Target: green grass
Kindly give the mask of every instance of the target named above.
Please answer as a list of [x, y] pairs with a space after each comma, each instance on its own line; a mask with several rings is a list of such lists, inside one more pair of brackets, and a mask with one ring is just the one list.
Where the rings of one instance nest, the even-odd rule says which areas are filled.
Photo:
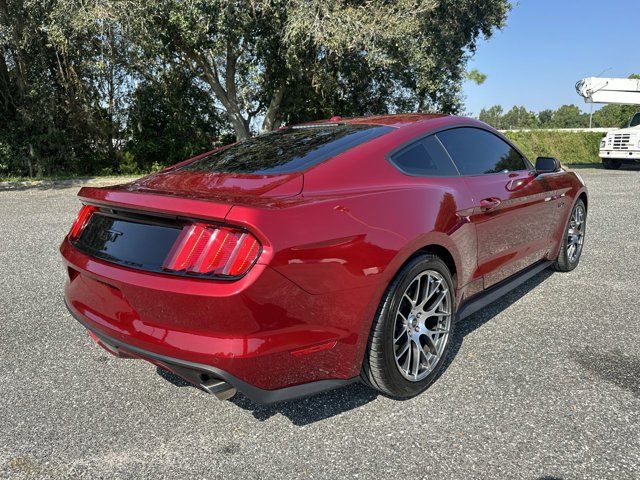
[[533, 163], [538, 156], [549, 156], [558, 158], [563, 165], [596, 164], [602, 163], [598, 154], [599, 148], [599, 143], [605, 134], [594, 132], [574, 132], [534, 131], [521, 131], [505, 132], [506, 136], [515, 143]]

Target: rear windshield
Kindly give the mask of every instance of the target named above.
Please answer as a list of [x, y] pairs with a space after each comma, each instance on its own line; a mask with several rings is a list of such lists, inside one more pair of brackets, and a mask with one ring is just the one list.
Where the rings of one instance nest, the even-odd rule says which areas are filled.
[[324, 124], [320, 125], [294, 127], [276, 131], [246, 140], [208, 155], [181, 168], [180, 170], [226, 173], [272, 174], [295, 172], [303, 170], [393, 130], [392, 127], [384, 126], [341, 124]]

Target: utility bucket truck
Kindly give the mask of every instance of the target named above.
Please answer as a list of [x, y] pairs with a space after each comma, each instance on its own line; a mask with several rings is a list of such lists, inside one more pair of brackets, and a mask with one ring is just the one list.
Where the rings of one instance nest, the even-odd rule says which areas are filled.
[[[576, 85], [576, 91], [584, 98], [586, 103], [608, 103], [640, 105], [640, 79], [608, 78], [589, 77], [580, 81]], [[614, 169], [620, 168], [623, 163], [632, 162], [640, 162], [640, 111], [630, 119], [627, 128], [611, 131], [600, 142], [599, 156], [605, 168]]]

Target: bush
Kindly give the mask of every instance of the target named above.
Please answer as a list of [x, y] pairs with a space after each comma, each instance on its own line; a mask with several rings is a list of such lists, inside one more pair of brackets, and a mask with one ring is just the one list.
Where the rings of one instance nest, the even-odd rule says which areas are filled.
[[139, 168], [137, 163], [133, 154], [127, 151], [123, 154], [121, 159], [119, 163], [119, 173], [127, 175], [134, 175], [139, 173]]
[[562, 164], [585, 164], [600, 163], [599, 153], [599, 143], [605, 134], [596, 132], [570, 132], [534, 130], [530, 131], [509, 131], [504, 134], [515, 143], [533, 163], [538, 156], [549, 156], [558, 158]]

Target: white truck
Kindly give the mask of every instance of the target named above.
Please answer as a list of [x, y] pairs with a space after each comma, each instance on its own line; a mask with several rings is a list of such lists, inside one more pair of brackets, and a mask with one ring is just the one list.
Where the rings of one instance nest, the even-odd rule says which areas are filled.
[[[588, 77], [576, 83], [576, 91], [584, 98], [586, 103], [601, 103], [634, 104], [640, 105], [640, 79], [618, 78], [610, 78]], [[631, 162], [640, 162], [640, 111], [630, 119], [627, 128], [611, 131], [607, 133], [600, 143], [599, 156], [602, 160], [604, 168], [617, 169], [624, 163]]]
[[607, 133], [606, 137], [601, 140], [600, 145], [599, 155], [605, 168], [612, 169], [618, 169], [623, 163], [632, 162], [640, 162], [640, 112], [638, 112], [630, 120], [627, 128], [612, 131]]

